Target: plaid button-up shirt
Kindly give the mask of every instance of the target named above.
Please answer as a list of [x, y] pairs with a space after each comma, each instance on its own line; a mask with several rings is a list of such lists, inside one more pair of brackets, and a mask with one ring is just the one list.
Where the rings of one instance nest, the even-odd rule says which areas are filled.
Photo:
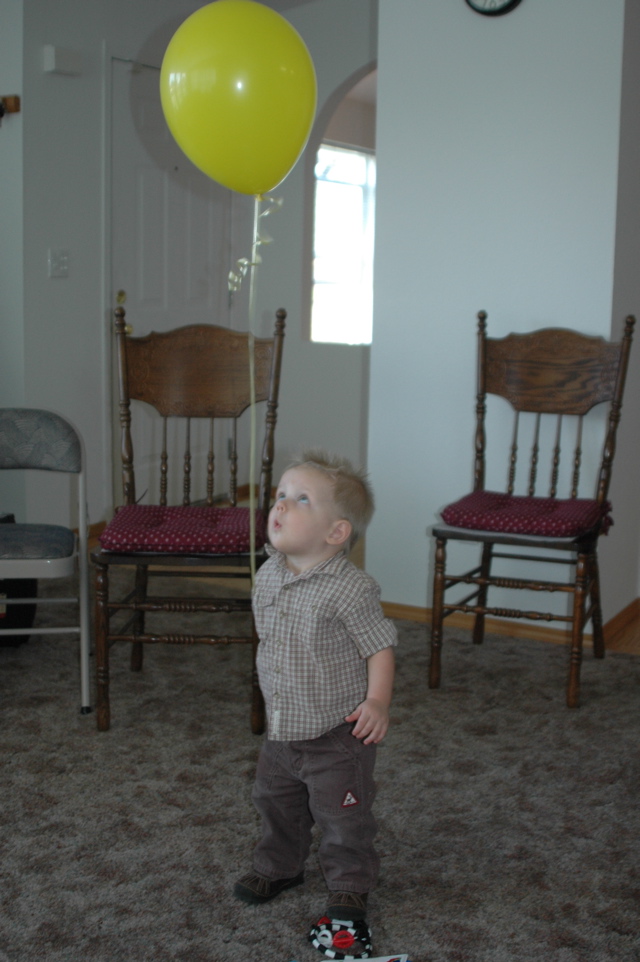
[[367, 658], [383, 649], [398, 644], [394, 623], [385, 618], [380, 603], [380, 589], [373, 578], [355, 566], [341, 553], [314, 568], [297, 575], [290, 571], [282, 554], [275, 552], [258, 571], [253, 596], [253, 612], [260, 641], [257, 656], [259, 678], [266, 705], [269, 738], [275, 740], [303, 740], [316, 738], [340, 724], [367, 697]]

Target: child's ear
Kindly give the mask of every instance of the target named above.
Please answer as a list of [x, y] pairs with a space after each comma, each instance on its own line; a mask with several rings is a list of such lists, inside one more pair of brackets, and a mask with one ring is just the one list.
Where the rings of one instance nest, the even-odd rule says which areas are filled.
[[344, 544], [350, 539], [352, 532], [352, 525], [347, 519], [342, 519], [334, 522], [327, 538], [327, 542], [332, 545], [338, 546]]

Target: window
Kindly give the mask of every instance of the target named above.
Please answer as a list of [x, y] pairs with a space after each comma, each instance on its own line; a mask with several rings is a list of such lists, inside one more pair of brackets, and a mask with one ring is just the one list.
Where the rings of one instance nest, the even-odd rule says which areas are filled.
[[311, 321], [311, 341], [350, 344], [370, 344], [372, 337], [374, 227], [375, 219], [375, 156], [369, 152], [323, 144], [318, 151], [316, 162], [313, 282]]

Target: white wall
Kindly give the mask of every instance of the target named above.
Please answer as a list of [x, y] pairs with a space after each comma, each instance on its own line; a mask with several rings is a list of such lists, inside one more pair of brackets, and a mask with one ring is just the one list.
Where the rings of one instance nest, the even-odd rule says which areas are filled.
[[[9, 15], [3, 20], [2, 47], [16, 55], [2, 58], [1, 77], [6, 77], [7, 92], [22, 94], [24, 111], [11, 128], [5, 120], [3, 148], [10, 143], [11, 129], [19, 133], [14, 145], [2, 155], [12, 169], [12, 187], [3, 200], [3, 234], [11, 239], [11, 250], [1, 269], [10, 276], [0, 291], [1, 314], [12, 316], [12, 343], [5, 339], [3, 358], [5, 403], [49, 407], [69, 417], [80, 428], [88, 448], [90, 521], [103, 520], [110, 504], [104, 479], [110, 479], [109, 395], [110, 379], [108, 368], [113, 306], [107, 273], [109, 144], [103, 142], [107, 124], [109, 60], [111, 56], [160, 64], [166, 45], [181, 22], [203, 3], [195, 0], [64, 0], [11, 0]], [[367, 349], [309, 344], [305, 231], [312, 195], [312, 169], [303, 158], [277, 194], [284, 198], [284, 210], [268, 224], [275, 243], [264, 249], [258, 288], [259, 315], [270, 333], [276, 308], [284, 305], [289, 314], [284, 360], [276, 458], [276, 473], [299, 447], [314, 444], [342, 451], [356, 460], [365, 458], [368, 355]], [[347, 87], [375, 61], [376, 35], [375, 0], [317, 0], [296, 10], [283, 9], [306, 39], [317, 67], [319, 86], [319, 124], [313, 135], [317, 143], [340, 96], [335, 88]], [[10, 490], [2, 478], [1, 509], [14, 508], [18, 498], [28, 520], [39, 520], [53, 510], [53, 520], [68, 521], [69, 507], [63, 500], [46, 501], [42, 479], [28, 478], [26, 492]], [[49, 43], [79, 54], [83, 65], [80, 77], [42, 73], [42, 47]], [[48, 248], [70, 251], [69, 278], [50, 279], [47, 275]]]
[[284, 306], [288, 312], [277, 434], [275, 474], [280, 472], [292, 454], [305, 447], [322, 447], [340, 453], [358, 463], [366, 463], [368, 375], [369, 348], [311, 343], [309, 339], [311, 275], [311, 233], [315, 153], [335, 108], [352, 84], [375, 65], [377, 42], [376, 3], [368, 0], [317, 0], [283, 12], [305, 40], [315, 65], [318, 82], [317, 118], [305, 153], [287, 179], [272, 194], [283, 198], [283, 209], [269, 222], [269, 232], [275, 241], [264, 252], [257, 297], [264, 318], [270, 318], [277, 307]]
[[[382, 583], [384, 599], [413, 606], [430, 603], [430, 542], [425, 529], [436, 520], [438, 509], [471, 488], [477, 310], [487, 310], [491, 335], [556, 324], [610, 336], [613, 293], [624, 1], [526, 0], [506, 17], [488, 18], [473, 13], [463, 1], [444, 4], [436, 0], [381, 0], [379, 34], [377, 142], [377, 204], [374, 330], [372, 354], [369, 464], [378, 497], [378, 510], [367, 540], [367, 566]], [[625, 584], [625, 604], [637, 593], [637, 520], [628, 535], [630, 558], [635, 558], [632, 581]], [[629, 313], [638, 307], [638, 290], [616, 309]], [[605, 615], [613, 615], [604, 577]], [[623, 524], [614, 532], [620, 541], [628, 536]]]
[[[620, 323], [625, 314], [632, 312], [640, 315], [640, 272], [637, 267], [640, 248], [640, 115], [638, 109], [638, 92], [640, 88], [640, 5], [634, 0], [626, 0], [621, 121], [620, 156], [614, 285], [612, 314], [614, 321]], [[605, 572], [604, 589], [605, 614], [613, 615], [623, 609], [632, 599], [640, 596], [640, 565], [638, 559], [638, 493], [640, 489], [640, 445], [637, 440], [640, 405], [640, 319], [632, 351], [618, 440], [615, 466], [610, 494], [618, 524], [612, 529], [609, 537], [601, 541], [601, 565]]]
[[[73, 421], [83, 434], [87, 451], [90, 521], [102, 520], [105, 510], [103, 478], [111, 448], [105, 433], [105, 409], [109, 379], [104, 360], [111, 322], [107, 277], [104, 273], [106, 244], [104, 115], [107, 88], [104, 47], [121, 56], [134, 58], [146, 43], [152, 49], [156, 33], [160, 52], [183, 18], [200, 5], [192, 0], [139, 0], [134, 4], [121, 0], [92, 0], [79, 4], [70, 0], [22, 0], [24, 47], [22, 89], [24, 109], [23, 190], [24, 245], [21, 253], [24, 275], [23, 333], [26, 347], [22, 391], [27, 405], [53, 408]], [[32, 475], [28, 476], [26, 512], [29, 521], [47, 517], [67, 522], [69, 506], [61, 501], [48, 502], [42, 495], [50, 483]], [[71, 50], [81, 58], [81, 74], [75, 77], [42, 72], [42, 53], [45, 43]], [[48, 278], [47, 253], [50, 247], [69, 250], [69, 278]]]
[[[24, 280], [22, 256], [23, 240], [22, 198], [23, 194], [23, 113], [19, 112], [6, 116], [0, 129], [0, 169], [4, 186], [0, 193], [0, 280], [0, 322], [2, 333], [2, 351], [0, 355], [0, 406], [18, 406], [24, 403], [24, 337], [22, 321], [24, 308]], [[13, 0], [3, 6], [2, 27], [0, 31], [0, 90], [2, 96], [22, 94], [23, 36], [21, 2]], [[21, 477], [16, 472], [6, 473], [0, 493], [0, 512], [14, 511], [18, 517], [25, 512], [25, 496]]]
[[[259, 313], [269, 327], [276, 307], [289, 310], [275, 472], [296, 448], [317, 443], [363, 461], [369, 434], [369, 465], [379, 505], [367, 541], [367, 565], [381, 582], [386, 600], [412, 605], [426, 605], [431, 546], [426, 531], [441, 505], [466, 489], [471, 479], [476, 311], [487, 309], [492, 334], [558, 323], [609, 335], [612, 313], [614, 327], [639, 304], [635, 265], [639, 226], [637, 84], [638, 3], [630, 0], [624, 95], [621, 91], [624, 0], [525, 0], [505, 18], [480, 18], [461, 0], [380, 0], [379, 24], [376, 0], [312, 0], [299, 6], [273, 1], [307, 41], [319, 74], [318, 116], [306, 153], [277, 193], [285, 207], [268, 225], [275, 242], [265, 252], [258, 288]], [[105, 49], [114, 56], [157, 62], [174, 30], [201, 0], [9, 0], [0, 35], [1, 91], [23, 95], [23, 114], [5, 120], [0, 131], [0, 156], [6, 188], [1, 195], [4, 250], [1, 264], [0, 313], [5, 332], [1, 379], [3, 403], [51, 406], [78, 423], [88, 446], [91, 521], [100, 521], [106, 511], [103, 482], [110, 445], [104, 421], [108, 375], [105, 365], [111, 307], [105, 264]], [[310, 344], [307, 338], [313, 153], [337, 104], [349, 87], [373, 66], [379, 57], [377, 134], [378, 194], [375, 321], [368, 417], [369, 349]], [[628, 398], [612, 493], [628, 510], [603, 545], [603, 552], [624, 558], [623, 566], [605, 568], [602, 587], [607, 618], [638, 594], [638, 467]], [[40, 56], [45, 42], [79, 51], [84, 63], [81, 77], [43, 75]], [[70, 249], [70, 278], [52, 281], [45, 272], [48, 247]], [[39, 491], [30, 487], [27, 507], [32, 520], [39, 516]], [[639, 344], [633, 356], [633, 405], [637, 407]], [[624, 122], [618, 199], [618, 142], [621, 99]], [[69, 507], [59, 504], [62, 521]]]
[[346, 96], [338, 106], [326, 129], [326, 136], [328, 140], [349, 146], [357, 146], [371, 150], [375, 150], [375, 134], [376, 112], [375, 105], [358, 101]]

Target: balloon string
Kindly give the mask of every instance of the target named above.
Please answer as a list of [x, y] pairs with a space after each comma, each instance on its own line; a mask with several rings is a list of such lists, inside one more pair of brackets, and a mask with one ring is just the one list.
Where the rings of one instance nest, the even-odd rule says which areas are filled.
[[250, 270], [250, 284], [253, 284], [253, 272], [255, 267], [262, 262], [258, 248], [263, 245], [272, 243], [272, 238], [260, 229], [260, 221], [282, 207], [283, 198], [268, 198], [270, 205], [260, 212], [259, 206], [266, 199], [261, 195], [257, 194], [255, 198], [252, 254], [251, 258], [242, 257], [236, 261], [236, 270], [230, 270], [228, 277], [228, 288], [230, 292], [238, 292], [246, 275]]
[[256, 270], [259, 259], [258, 251], [259, 237], [258, 229], [260, 212], [261, 195], [256, 195], [254, 205], [253, 241], [252, 249], [249, 297], [249, 331], [248, 342], [249, 364], [250, 400], [250, 441], [249, 464], [249, 505], [250, 527], [250, 566], [251, 584], [252, 590], [255, 582], [256, 568], [256, 549], [255, 484], [256, 467], [255, 463], [256, 431], [255, 368], [255, 306]]
[[228, 288], [231, 293], [239, 291], [245, 277], [249, 272], [249, 332], [248, 339], [250, 399], [250, 439], [249, 462], [249, 501], [250, 523], [250, 565], [251, 585], [254, 585], [256, 569], [256, 554], [255, 550], [256, 536], [255, 478], [256, 474], [256, 411], [255, 388], [255, 342], [256, 316], [256, 289], [257, 267], [262, 262], [258, 249], [261, 245], [271, 243], [273, 238], [260, 230], [260, 220], [268, 216], [282, 207], [282, 198], [268, 198], [270, 205], [261, 211], [260, 206], [265, 198], [260, 194], [256, 194], [254, 205], [253, 237], [251, 258], [241, 257], [236, 263], [236, 271], [230, 270], [228, 277]]

